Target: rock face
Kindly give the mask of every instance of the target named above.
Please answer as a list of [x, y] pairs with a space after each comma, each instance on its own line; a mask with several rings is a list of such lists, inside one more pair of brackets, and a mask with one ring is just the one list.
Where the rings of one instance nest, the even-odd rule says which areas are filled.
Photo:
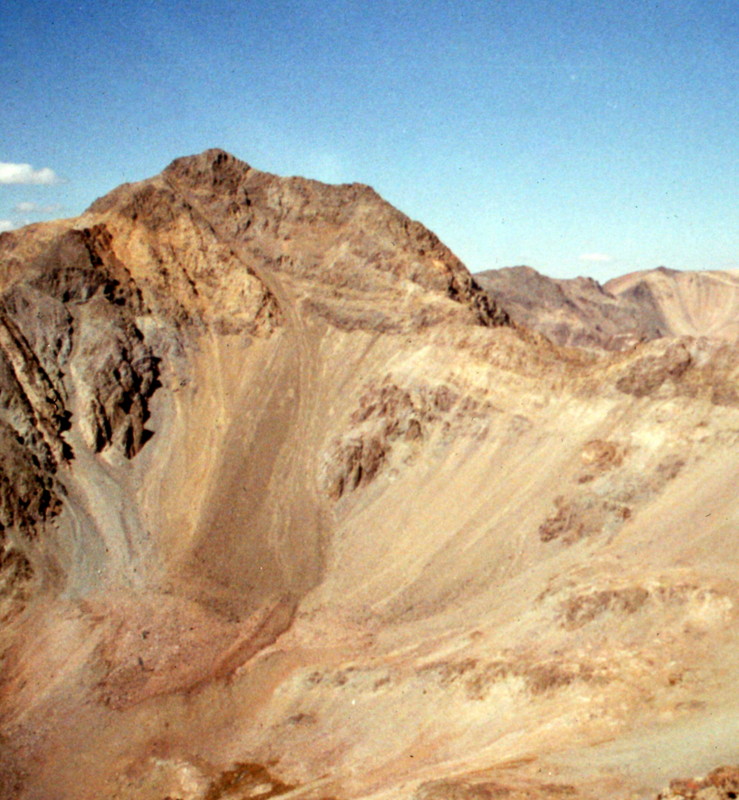
[[[276, 797], [457, 799], [652, 796], [688, 769], [709, 778], [672, 784], [670, 797], [730, 797], [736, 741], [738, 588], [736, 571], [739, 350], [731, 334], [731, 280], [670, 301], [666, 281], [682, 286], [683, 277], [630, 277], [614, 287], [581, 286], [613, 311], [599, 311], [618, 337], [621, 296], [643, 294], [647, 282], [656, 308], [645, 342], [628, 350], [590, 338], [588, 349], [559, 348], [489, 296], [438, 238], [362, 185], [332, 186], [259, 172], [220, 150], [178, 160], [153, 179], [117, 188], [76, 219], [35, 225], [0, 237], [0, 799], [203, 800]], [[543, 309], [552, 285], [524, 271]], [[693, 329], [680, 328], [678, 309], [688, 309]]]
[[539, 331], [558, 344], [612, 350], [626, 350], [638, 343], [668, 336], [702, 336], [734, 342], [739, 338], [739, 271], [680, 272], [663, 268], [630, 274], [610, 281], [603, 286], [588, 278], [561, 280], [545, 277], [529, 267], [522, 266], [479, 273], [476, 278], [494, 301], [499, 302], [508, 310], [515, 321]]

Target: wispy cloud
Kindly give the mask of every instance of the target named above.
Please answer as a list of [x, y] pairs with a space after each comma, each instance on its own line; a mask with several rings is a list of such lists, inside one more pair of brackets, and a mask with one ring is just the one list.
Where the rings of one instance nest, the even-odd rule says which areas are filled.
[[19, 203], [14, 207], [13, 211], [18, 214], [36, 213], [39, 214], [51, 214], [56, 213], [62, 209], [61, 204], [53, 204], [41, 205], [33, 202], [25, 201]]
[[12, 230], [15, 226], [13, 222], [7, 219], [0, 219], [0, 233]]
[[586, 253], [580, 255], [579, 258], [581, 261], [590, 262], [609, 262], [613, 260], [613, 257], [607, 254], [596, 252]]
[[0, 162], [0, 184], [50, 185], [60, 183], [61, 180], [52, 169], [46, 167], [39, 169], [34, 169], [31, 164], [21, 163]]

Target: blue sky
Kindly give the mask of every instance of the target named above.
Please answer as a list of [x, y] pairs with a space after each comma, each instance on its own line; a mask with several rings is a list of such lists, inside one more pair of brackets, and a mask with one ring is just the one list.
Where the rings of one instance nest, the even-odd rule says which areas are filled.
[[586, 274], [602, 280], [624, 272], [662, 265], [683, 269], [737, 268], [737, 3], [733, 0], [457, 0], [363, 0], [238, 0], [120, 1], [4, 0], [0, 5], [0, 229], [53, 216], [73, 216], [119, 183], [153, 176], [177, 156], [221, 146], [259, 169], [338, 182], [362, 181], [436, 232], [474, 271], [525, 263], [557, 278]]

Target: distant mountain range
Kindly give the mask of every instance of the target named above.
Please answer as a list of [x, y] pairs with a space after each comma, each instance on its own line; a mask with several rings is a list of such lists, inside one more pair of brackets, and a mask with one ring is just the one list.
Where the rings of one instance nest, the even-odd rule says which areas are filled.
[[667, 336], [709, 337], [729, 341], [739, 339], [739, 271], [682, 272], [661, 267], [655, 270], [636, 272], [611, 280], [603, 286], [589, 277], [565, 280], [548, 278], [526, 265], [477, 273], [474, 278], [510, 313], [513, 320], [539, 331], [558, 344], [619, 350], [628, 349], [637, 343]]

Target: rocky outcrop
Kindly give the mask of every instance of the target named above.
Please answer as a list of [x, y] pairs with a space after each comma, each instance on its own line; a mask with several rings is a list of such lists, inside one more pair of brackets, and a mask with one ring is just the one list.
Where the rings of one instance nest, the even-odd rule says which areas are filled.
[[[351, 432], [335, 441], [325, 458], [325, 487], [332, 499], [338, 499], [347, 491], [351, 491], [371, 482], [390, 459], [395, 443], [402, 443], [407, 447], [418, 447], [429, 431], [429, 426], [439, 422], [441, 415], [447, 414], [458, 400], [458, 396], [447, 386], [402, 388], [392, 381], [392, 376], [386, 376], [381, 385], [373, 384], [367, 387], [350, 419]], [[413, 449], [405, 453], [406, 460], [413, 457]]]
[[487, 432], [489, 417], [497, 411], [489, 399], [460, 393], [448, 384], [431, 385], [422, 383], [404, 386], [402, 381], [389, 374], [380, 382], [372, 382], [365, 387], [348, 421], [346, 433], [334, 440], [323, 456], [322, 479], [326, 491], [332, 499], [337, 500], [347, 493], [368, 485], [387, 467], [397, 468], [414, 462], [432, 437], [446, 441], [456, 438], [483, 438]]
[[642, 358], [635, 360], [630, 366], [627, 373], [617, 381], [616, 386], [620, 391], [640, 397], [650, 394], [659, 389], [668, 378], [678, 380], [691, 365], [691, 357], [686, 347], [680, 344], [668, 348], [660, 355], [646, 355]]
[[617, 390], [637, 398], [665, 396], [686, 396], [696, 398], [701, 397], [716, 405], [725, 406], [736, 406], [739, 399], [737, 388], [739, 377], [739, 345], [712, 340], [683, 337], [661, 339], [630, 351], [624, 357], [615, 359], [608, 369]]
[[575, 786], [556, 782], [534, 781], [522, 783], [511, 782], [509, 777], [496, 775], [497, 781], [473, 776], [425, 782], [417, 789], [413, 800], [494, 800], [498, 798], [506, 798], [510, 800], [525, 800], [529, 797], [533, 800], [551, 800], [565, 798], [577, 799], [579, 795]]
[[[493, 776], [466, 775], [455, 778], [423, 782], [414, 794], [414, 800], [492, 800], [496, 798], [547, 800], [566, 797], [577, 798], [582, 796], [576, 787], [566, 783], [536, 781], [518, 782], [502, 771]], [[739, 771], [736, 767], [724, 766], [713, 770], [705, 777], [686, 779], [676, 779], [670, 782], [670, 787], [656, 795], [656, 800], [734, 800], [739, 794]]]
[[734, 800], [739, 794], [739, 767], [733, 766], [722, 766], [713, 770], [705, 777], [682, 779], [675, 779], [670, 782], [669, 788], [658, 795], [658, 800], [676, 800], [680, 799], [691, 800]]

